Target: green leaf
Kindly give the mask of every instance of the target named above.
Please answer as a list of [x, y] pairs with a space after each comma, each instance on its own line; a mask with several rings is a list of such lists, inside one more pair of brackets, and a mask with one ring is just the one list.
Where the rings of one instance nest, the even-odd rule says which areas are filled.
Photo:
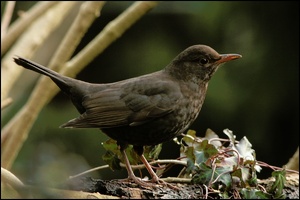
[[273, 183], [269, 192], [272, 193], [276, 192], [275, 193], [274, 198], [282, 198], [283, 196], [283, 191], [286, 180], [286, 171], [284, 170], [279, 171], [280, 170], [276, 171], [273, 171], [271, 176], [275, 178], [275, 182]]
[[230, 173], [231, 171], [231, 167], [229, 166], [225, 166], [227, 167], [220, 167], [216, 168], [216, 171], [214, 175], [214, 181], [217, 177], [218, 178], [216, 183], [219, 182], [220, 182], [225, 185], [226, 188], [223, 189], [229, 189], [232, 184], [232, 178]]
[[102, 147], [103, 146], [105, 150], [110, 151], [115, 154], [121, 155], [121, 154], [116, 141], [112, 139], [108, 139], [108, 140], [102, 143]]
[[106, 151], [106, 152], [102, 157], [103, 160], [105, 160], [103, 161], [107, 163], [112, 170], [121, 170], [120, 161], [120, 160], [117, 156], [117, 155], [110, 151]]
[[268, 194], [256, 189], [252, 188], [248, 189], [249, 188], [243, 188], [240, 190], [240, 194], [241, 194], [243, 199], [271, 199], [271, 195]]
[[[204, 162], [209, 158], [212, 156], [217, 155], [218, 153], [218, 151], [214, 145], [210, 144], [208, 144], [208, 140], [204, 140], [198, 145], [200, 146], [195, 147], [195, 152], [197, 152], [202, 151], [204, 154], [204, 158], [198, 157], [196, 157], [196, 163]], [[197, 155], [201, 156], [200, 155], [199, 152]]]
[[148, 159], [153, 159], [153, 160], [157, 159], [162, 149], [162, 144], [157, 144], [159, 145], [149, 146], [145, 146], [144, 149], [144, 155], [148, 161]]
[[192, 179], [192, 183], [200, 184], [204, 184], [209, 186], [211, 183], [212, 182], [216, 182], [213, 185], [216, 189], [219, 182], [220, 182], [225, 185], [226, 188], [229, 188], [231, 186], [232, 182], [231, 175], [230, 176], [231, 169], [227, 167], [218, 167], [214, 169], [208, 166], [203, 163], [200, 164], [200, 169], [197, 174], [194, 175]]
[[260, 190], [256, 190], [255, 195], [258, 197], [255, 199], [270, 199], [273, 197], [271, 195]]
[[196, 138], [196, 131], [192, 130], [188, 130], [186, 134], [182, 139], [188, 146], [192, 146], [194, 142], [194, 138]]
[[208, 166], [203, 163], [201, 163], [200, 166], [200, 171], [192, 177], [191, 183], [192, 182], [194, 184], [203, 184], [208, 185], [211, 179], [212, 175], [212, 169]]
[[206, 162], [210, 157], [215, 155], [219, 152], [218, 151], [214, 145], [208, 144], [208, 140], [205, 140], [199, 143], [189, 143], [193, 145], [192, 146], [182, 147], [181, 150], [181, 157], [186, 157], [187, 165], [186, 173], [193, 173], [196, 169], [195, 167], [202, 163]]
[[248, 179], [247, 182], [249, 185], [249, 186], [253, 186], [252, 187], [259, 185], [258, 184], [257, 176], [255, 171], [253, 171], [252, 174], [251, 178]]
[[[140, 160], [139, 156], [134, 150], [132, 145], [128, 145], [128, 146], [125, 151], [128, 159], [131, 165], [136, 165], [140, 163], [141, 163]], [[124, 164], [123, 158], [122, 161]]]
[[203, 151], [198, 151], [194, 150], [193, 152], [194, 158], [194, 160], [195, 164], [199, 164], [205, 162], [208, 158], [209, 157], [205, 156], [205, 152]]
[[187, 161], [187, 167], [186, 172], [188, 173], [192, 173], [194, 171], [195, 165], [195, 161], [194, 148], [192, 147], [188, 147], [184, 150], [186, 151], [181, 153], [182, 158], [184, 156], [186, 156], [185, 160]]
[[120, 164], [121, 160], [118, 158], [121, 158], [121, 153], [119, 149], [116, 141], [112, 139], [108, 139], [108, 140], [102, 143], [102, 147], [103, 146], [105, 150], [106, 148], [106, 153], [102, 156], [102, 160], [103, 159], [105, 163], [107, 163], [112, 170], [120, 170], [121, 168]]
[[[102, 145], [107, 151], [102, 158], [112, 169], [119, 169], [113, 164], [117, 164], [115, 163], [122, 161], [122, 163], [125, 163], [124, 160], [123, 156], [118, 146], [116, 141], [112, 139], [108, 139], [108, 140], [102, 143]], [[138, 164], [140, 160], [139, 156], [137, 155], [133, 149], [133, 146], [129, 144], [125, 151], [129, 161], [132, 164]]]
[[232, 173], [232, 176], [235, 176], [239, 178], [241, 182], [242, 185], [240, 186], [245, 187], [249, 186], [248, 181], [250, 176], [249, 171], [249, 169], [245, 167], [242, 167], [236, 170]]

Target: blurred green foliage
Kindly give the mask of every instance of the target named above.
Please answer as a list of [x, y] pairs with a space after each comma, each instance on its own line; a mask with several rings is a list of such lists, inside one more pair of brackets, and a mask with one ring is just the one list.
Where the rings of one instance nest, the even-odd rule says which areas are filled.
[[[299, 2], [294, 1], [270, 2], [253, 2], [207, 1], [191, 2], [185, 1], [175, 2], [160, 2], [157, 7], [147, 14], [79, 74], [76, 78], [89, 82], [112, 82], [148, 73], [162, 69], [180, 52], [190, 45], [199, 44], [205, 44], [212, 47], [220, 53], [240, 53], [244, 58], [223, 65], [210, 82], [206, 99], [198, 118], [191, 128], [202, 137], [208, 127], [222, 137], [223, 129], [230, 128], [239, 140], [244, 136], [248, 138], [256, 152], [257, 159], [268, 163], [272, 165], [281, 166], [287, 163], [299, 144]], [[60, 93], [43, 109], [19, 155], [12, 171], [25, 182], [39, 182], [41, 174], [47, 174], [47, 179], [51, 177], [56, 182], [74, 174], [89, 168], [104, 164], [101, 158], [104, 150], [100, 143], [108, 138], [96, 129], [89, 130], [85, 129], [59, 129], [58, 126], [79, 115], [67, 97]], [[117, 16], [133, 2], [107, 2], [103, 9], [99, 18], [93, 25], [78, 48], [77, 53], [82, 48], [100, 32], [106, 24]], [[160, 158], [174, 159], [179, 156], [179, 147], [171, 141], [164, 144]], [[90, 175], [104, 179], [113, 178], [126, 178], [126, 169], [121, 175], [108, 169]], [[53, 54], [56, 48], [50, 48], [46, 45], [39, 54]], [[2, 123], [8, 120], [8, 116], [14, 113], [17, 108], [11, 108], [10, 113], [2, 118]], [[50, 166], [55, 165], [58, 169], [54, 176]], [[23, 9], [24, 4], [17, 2], [18, 8]], [[60, 36], [52, 39], [57, 43], [61, 40]], [[26, 73], [27, 76], [35, 76], [35, 73]], [[21, 101], [26, 101], [27, 93]], [[261, 174], [268, 172], [264, 168]], [[72, 174], [60, 173], [64, 171]]]

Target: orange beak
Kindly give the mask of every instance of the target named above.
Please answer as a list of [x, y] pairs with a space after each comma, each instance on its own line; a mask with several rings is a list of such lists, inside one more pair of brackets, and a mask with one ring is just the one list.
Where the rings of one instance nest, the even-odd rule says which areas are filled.
[[221, 56], [220, 60], [216, 61], [216, 62], [220, 64], [226, 62], [237, 59], [242, 57], [241, 55], [237, 54], [222, 54], [219, 56]]

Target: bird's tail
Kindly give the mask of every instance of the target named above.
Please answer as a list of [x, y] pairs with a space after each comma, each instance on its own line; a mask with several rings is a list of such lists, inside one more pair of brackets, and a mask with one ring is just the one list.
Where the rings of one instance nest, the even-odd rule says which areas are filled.
[[50, 77], [59, 88], [70, 97], [73, 103], [79, 112], [81, 113], [85, 112], [85, 108], [82, 104], [82, 100], [83, 96], [85, 96], [87, 92], [91, 91], [90, 87], [91, 88], [95, 88], [94, 89], [96, 92], [98, 90], [99, 86], [93, 87], [91, 87], [91, 84], [86, 82], [82, 81], [62, 75], [48, 68], [33, 62], [27, 59], [20, 57], [15, 56], [14, 59], [15, 63], [25, 68]]
[[25, 68], [36, 72], [47, 76], [51, 78], [60, 88], [63, 91], [68, 93], [68, 92], [70, 89], [70, 81], [67, 80], [71, 79], [71, 78], [63, 76], [56, 72], [39, 64], [33, 62], [27, 59], [20, 57], [17, 56], [13, 58], [16, 64], [17, 64]]
[[14, 59], [15, 63], [25, 68], [36, 72], [47, 76], [54, 80], [59, 81], [64, 81], [63, 78], [63, 76], [54, 71], [39, 64], [35, 63], [34, 62], [24, 58], [20, 57], [14, 57]]

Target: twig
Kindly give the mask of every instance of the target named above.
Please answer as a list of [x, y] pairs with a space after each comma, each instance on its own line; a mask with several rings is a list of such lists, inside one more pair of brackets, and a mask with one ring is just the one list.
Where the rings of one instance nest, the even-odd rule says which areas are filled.
[[166, 182], [173, 183], [191, 183], [191, 178], [185, 178], [171, 177], [165, 177], [167, 178], [162, 178], [160, 179]]
[[[165, 160], [156, 160], [148, 163], [151, 165], [158, 164], [177, 164], [186, 166], [187, 165], [186, 161], [172, 160], [167, 159]], [[69, 177], [69, 179], [72, 179], [83, 175], [89, 173], [99, 170], [109, 168], [109, 165], [105, 165], [97, 167], [96, 167], [86, 171], [80, 173]], [[141, 165], [131, 165], [132, 169], [141, 169], [145, 168], [145, 165], [143, 164], [139, 164]], [[121, 163], [120, 162], [120, 166], [124, 168], [126, 167], [125, 164]]]
[[[2, 101], [1, 102], [1, 110], [2, 110], [11, 104], [13, 100], [11, 99], [13, 98], [7, 98]], [[7, 138], [7, 134], [2, 134], [1, 132], [1, 144], [3, 144]]]
[[3, 39], [7, 31], [8, 26], [9, 26], [15, 5], [15, 1], [6, 1], [6, 5], [2, 19], [1, 24], [1, 44], [3, 41]]
[[1, 110], [10, 105], [12, 102], [13, 101], [12, 98], [7, 98], [2, 101], [1, 102]]
[[109, 165], [102, 165], [104, 166], [100, 166], [90, 169], [91, 170], [87, 170], [81, 173], [71, 176], [69, 176], [69, 179], [77, 178], [78, 177], [86, 174], [89, 173], [99, 170], [109, 168]]
[[24, 184], [12, 173], [6, 169], [5, 169], [1, 167], [1, 182], [4, 183], [8, 184], [17, 191], [23, 188], [24, 186]]
[[[270, 168], [275, 171], [276, 170], [282, 170], [285, 168], [270, 165], [266, 163], [261, 161], [257, 161], [257, 164], [260, 166], [266, 167]], [[297, 173], [299, 174], [299, 171], [289, 169], [285, 169], [286, 172]]]

